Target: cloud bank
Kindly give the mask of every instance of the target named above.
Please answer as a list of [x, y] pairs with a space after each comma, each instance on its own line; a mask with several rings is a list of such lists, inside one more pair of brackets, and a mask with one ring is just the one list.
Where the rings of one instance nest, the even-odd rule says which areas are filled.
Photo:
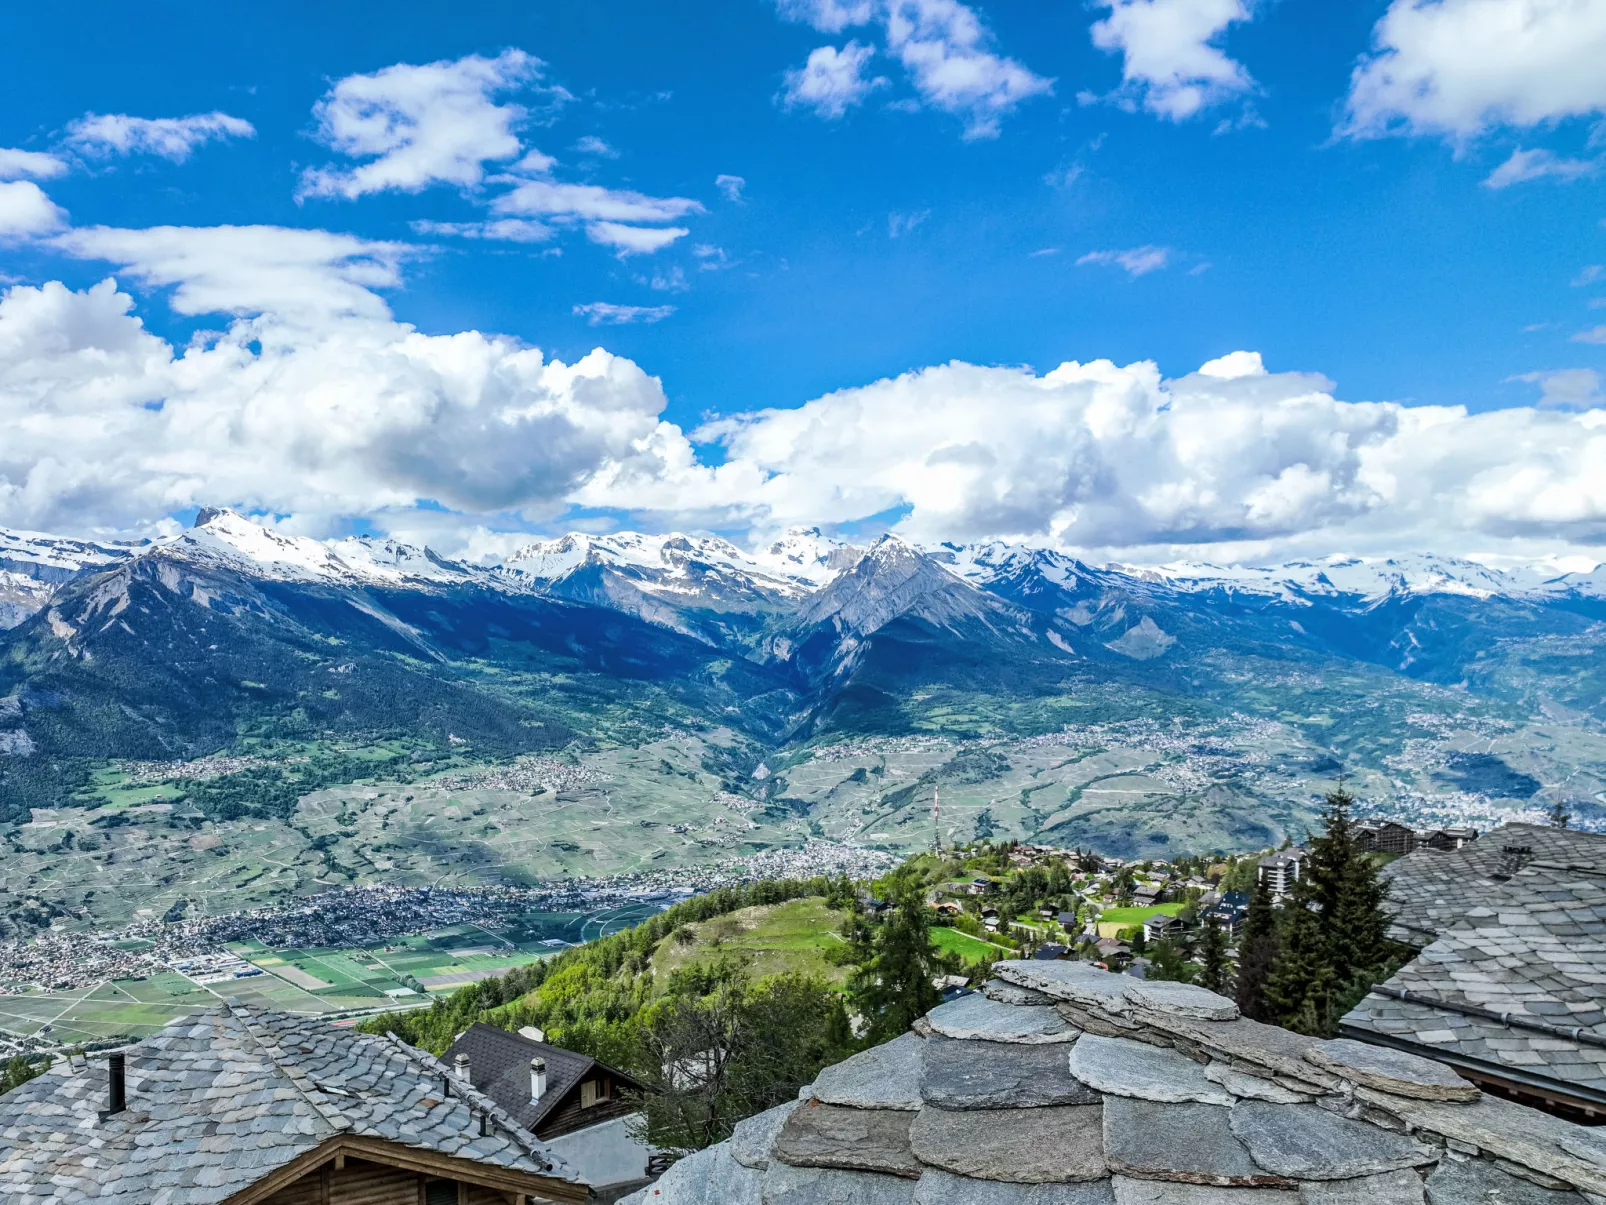
[[[163, 289], [181, 313], [233, 315], [181, 348], [150, 333], [112, 279], [76, 292], [59, 283], [10, 288], [0, 305], [0, 525], [47, 530], [133, 529], [193, 506], [224, 503], [281, 516], [296, 529], [323, 534], [359, 516], [391, 531], [433, 527], [447, 551], [473, 544], [486, 524], [562, 527], [577, 508], [623, 516], [632, 523], [768, 533], [793, 523], [852, 524], [892, 515], [899, 530], [918, 539], [1018, 538], [1135, 559], [1368, 551], [1574, 550], [1606, 546], [1606, 413], [1594, 374], [1531, 374], [1538, 404], [1476, 414], [1459, 407], [1347, 401], [1318, 373], [1266, 371], [1259, 354], [1237, 351], [1169, 381], [1152, 362], [1070, 361], [1046, 372], [954, 362], [836, 392], [798, 406], [725, 417], [690, 432], [666, 420], [662, 385], [639, 365], [599, 348], [570, 365], [507, 338], [473, 331], [429, 337], [394, 319], [379, 291], [401, 280], [401, 249], [316, 230], [168, 228], [145, 231], [91, 229], [58, 237], [62, 249]], [[656, 320], [658, 311], [598, 305], [585, 311], [598, 322]]]

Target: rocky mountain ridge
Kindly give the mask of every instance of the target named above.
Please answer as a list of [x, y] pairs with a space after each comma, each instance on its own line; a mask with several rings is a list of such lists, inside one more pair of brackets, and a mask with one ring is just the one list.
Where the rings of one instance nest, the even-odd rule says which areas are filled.
[[[1155, 599], [1210, 594], [1307, 606], [1322, 601], [1372, 605], [1391, 599], [1440, 595], [1541, 602], [1606, 598], [1606, 565], [1567, 573], [1541, 562], [1503, 570], [1466, 559], [1419, 554], [1385, 558], [1331, 557], [1266, 566], [1230, 566], [1181, 562], [1155, 566], [1092, 565], [1060, 550], [1006, 542], [918, 545], [890, 535], [860, 546], [801, 527], [750, 553], [716, 536], [622, 532], [605, 535], [577, 533], [531, 542], [500, 561], [478, 564], [448, 559], [429, 548], [384, 537], [356, 536], [326, 541], [282, 534], [232, 510], [208, 508], [189, 529], [169, 538], [127, 542], [79, 540], [0, 528], [0, 628], [14, 626], [42, 607], [51, 590], [77, 576], [156, 551], [199, 564], [224, 565], [260, 578], [292, 582], [409, 587], [474, 584], [515, 593], [545, 593], [600, 603], [674, 626], [669, 616], [692, 605], [724, 610], [795, 611], [806, 626], [843, 608], [845, 593], [831, 588], [872, 553], [909, 571], [939, 567], [964, 584], [996, 594], [1032, 585], [1064, 596], [1093, 588]], [[862, 603], [846, 611], [877, 627]]]

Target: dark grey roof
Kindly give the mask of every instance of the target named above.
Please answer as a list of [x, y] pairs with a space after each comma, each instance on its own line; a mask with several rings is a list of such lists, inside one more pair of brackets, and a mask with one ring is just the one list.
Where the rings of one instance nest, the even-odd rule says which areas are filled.
[[[0, 1097], [0, 1203], [110, 1199], [149, 1205], [205, 1205], [223, 1200], [337, 1136], [378, 1139], [519, 1172], [574, 1180], [562, 1163], [488, 1098], [455, 1085], [449, 1097], [443, 1091], [444, 1065], [393, 1037], [364, 1035], [315, 1020], [229, 1003], [176, 1021], [126, 1050], [127, 1110], [103, 1119], [108, 1079], [106, 1061], [76, 1058]], [[492, 1117], [489, 1136], [480, 1137], [480, 1112]]]
[[1515, 1081], [1606, 1104], [1606, 836], [1532, 825], [1508, 825], [1455, 852], [1417, 851], [1386, 868], [1397, 937], [1422, 948], [1420, 954], [1343, 1018], [1344, 1033], [1410, 1047]]
[[[483, 1023], [476, 1023], [456, 1039], [441, 1060], [452, 1066], [460, 1053], [469, 1055], [471, 1080], [478, 1089], [498, 1101], [523, 1127], [534, 1132], [566, 1093], [597, 1067], [629, 1087], [641, 1087], [634, 1078], [589, 1057]], [[530, 1060], [538, 1056], [547, 1063], [547, 1088], [540, 1102], [530, 1102]]]
[[1561, 905], [1546, 910], [1545, 922], [1560, 937], [1606, 936], [1606, 923], [1597, 912], [1606, 900], [1606, 835], [1527, 824], [1509, 824], [1454, 852], [1422, 848], [1386, 866], [1382, 877], [1390, 883], [1389, 909], [1395, 914], [1394, 937], [1417, 947], [1424, 946], [1448, 929], [1458, 928], [1470, 909], [1496, 909], [1501, 902]]
[[1354, 1203], [1524, 1201], [1582, 1205], [1606, 1194], [1606, 1136], [1480, 1092], [1440, 1063], [1345, 1040], [1321, 1041], [1240, 1018], [1232, 1002], [1191, 985], [1135, 981], [1080, 962], [1002, 961], [982, 996], [935, 1009], [907, 1035], [831, 1067], [795, 1101], [741, 1123], [732, 1139], [686, 1159], [622, 1205], [1209, 1205], [1234, 1201]]

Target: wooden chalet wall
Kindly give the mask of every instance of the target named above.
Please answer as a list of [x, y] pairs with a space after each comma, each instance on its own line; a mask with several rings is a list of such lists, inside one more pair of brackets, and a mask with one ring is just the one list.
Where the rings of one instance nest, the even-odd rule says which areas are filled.
[[[554, 1109], [541, 1119], [536, 1128], [537, 1136], [543, 1139], [554, 1138], [594, 1124], [635, 1113], [637, 1109], [628, 1101], [612, 1077], [604, 1073], [598, 1073], [574, 1084]], [[591, 1083], [608, 1094], [591, 1107], [582, 1107], [583, 1091], [587, 1083]]]
[[423, 1176], [415, 1172], [349, 1157], [338, 1170], [328, 1163], [264, 1199], [261, 1205], [518, 1205], [513, 1195], [477, 1185]]

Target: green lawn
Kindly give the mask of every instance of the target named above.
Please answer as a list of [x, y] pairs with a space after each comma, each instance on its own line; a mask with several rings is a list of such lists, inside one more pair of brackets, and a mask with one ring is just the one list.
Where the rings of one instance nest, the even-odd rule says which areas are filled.
[[1109, 908], [1098, 914], [1097, 920], [1100, 925], [1117, 924], [1124, 926], [1138, 925], [1153, 915], [1162, 914], [1176, 916], [1186, 905], [1182, 902], [1175, 902], [1143, 907]]
[[669, 972], [696, 964], [710, 963], [721, 957], [735, 957], [745, 962], [754, 979], [778, 973], [799, 973], [816, 976], [838, 986], [844, 984], [850, 969], [834, 965], [826, 960], [826, 951], [843, 944], [837, 934], [844, 916], [826, 907], [823, 898], [810, 897], [772, 906], [755, 907], [689, 926], [696, 939], [687, 945], [672, 936], [661, 943], [654, 957], [655, 970], [661, 981]]
[[966, 964], [975, 964], [987, 958], [1008, 957], [1014, 954], [1013, 950], [984, 941], [956, 929], [944, 926], [933, 926], [930, 931], [932, 942], [940, 948], [958, 954]]

